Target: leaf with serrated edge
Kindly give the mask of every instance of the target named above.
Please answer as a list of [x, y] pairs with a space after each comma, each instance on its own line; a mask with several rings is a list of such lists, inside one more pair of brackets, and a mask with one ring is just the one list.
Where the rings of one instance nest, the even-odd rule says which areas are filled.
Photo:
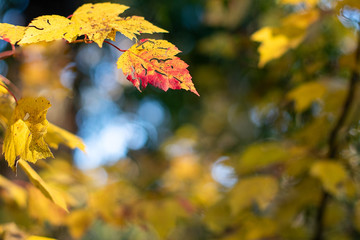
[[4, 40], [14, 45], [23, 37], [24, 33], [26, 28], [22, 26], [17, 26], [10, 24], [4, 23], [0, 23], [0, 39]]
[[40, 190], [44, 195], [45, 196], [57, 205], [66, 211], [68, 211], [64, 197], [57, 191], [44, 182], [44, 181], [31, 167], [27, 162], [21, 159], [19, 161], [18, 159], [18, 164], [24, 171], [34, 186]]
[[112, 22], [110, 24], [113, 28], [121, 33], [128, 38], [132, 40], [132, 39], [136, 38], [136, 34], [138, 35], [144, 33], [152, 34], [153, 33], [165, 33], [169, 32], [165, 30], [158, 27], [147, 21], [142, 17], [134, 16], [126, 18], [118, 18], [116, 19]]
[[134, 45], [119, 57], [117, 64], [118, 68], [121, 68], [129, 81], [131, 81], [140, 91], [140, 84], [144, 89], [148, 83], [165, 91], [169, 89], [184, 89], [192, 92], [199, 96], [191, 80], [191, 77], [187, 69], [188, 65], [175, 55], [180, 52], [173, 44], [165, 40], [144, 39], [138, 42], [140, 43]]
[[48, 122], [46, 118], [47, 111], [51, 104], [46, 98], [42, 97], [37, 98], [27, 97], [19, 100], [17, 106], [16, 106], [12, 115], [10, 124], [6, 130], [3, 148], [3, 154], [5, 155], [5, 159], [11, 168], [15, 169], [16, 159], [21, 158], [27, 161], [35, 163], [37, 160], [53, 156], [48, 146], [43, 139], [47, 131]]
[[68, 19], [62, 16], [56, 15], [45, 15], [34, 19], [28, 26], [23, 37], [19, 43], [20, 45], [25, 44], [35, 43], [43, 41], [47, 42], [62, 39], [64, 39], [68, 41], [72, 41], [77, 35], [77, 29], [75, 26], [75, 24]]
[[105, 39], [109, 38], [113, 39], [114, 37], [113, 27], [109, 23], [119, 16], [123, 12], [130, 7], [123, 5], [114, 3], [110, 3], [106, 2], [108, 3], [85, 4], [78, 8], [73, 14], [71, 21], [77, 24], [78, 28], [78, 35], [87, 35], [90, 41], [94, 41], [96, 43], [101, 47]]

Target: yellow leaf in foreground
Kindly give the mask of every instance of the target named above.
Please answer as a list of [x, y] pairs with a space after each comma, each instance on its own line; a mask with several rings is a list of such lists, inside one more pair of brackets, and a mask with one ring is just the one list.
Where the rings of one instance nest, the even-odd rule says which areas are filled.
[[43, 41], [47, 42], [61, 39], [65, 39], [68, 41], [72, 41], [77, 35], [75, 24], [68, 19], [62, 16], [56, 15], [45, 15], [34, 19], [28, 26], [23, 37], [19, 43], [20, 45], [23, 44], [37, 43]]
[[310, 83], [305, 83], [296, 88], [292, 90], [287, 94], [287, 98], [294, 101], [295, 103], [295, 108], [296, 112], [302, 112], [308, 108], [309, 108], [312, 103], [317, 100], [319, 100], [323, 97], [326, 92], [326, 87], [322, 84], [318, 82], [308, 82]]
[[49, 101], [45, 97], [33, 98], [28, 97], [19, 100], [11, 118], [11, 122], [6, 131], [3, 148], [3, 154], [5, 155], [5, 159], [8, 163], [10, 167], [15, 168], [16, 160], [20, 158], [27, 161], [35, 163], [37, 160], [53, 156], [48, 146], [43, 139], [47, 131], [48, 122], [46, 119], [47, 109], [51, 106]]
[[17, 26], [5, 23], [0, 23], [0, 39], [9, 42], [14, 45], [16, 43], [23, 37], [24, 33], [26, 28], [22, 26]]
[[278, 191], [278, 183], [276, 179], [270, 176], [263, 175], [265, 176], [258, 176], [241, 179], [233, 188], [230, 193], [229, 200], [230, 207], [233, 214], [236, 214], [247, 208], [252, 206], [253, 203], [257, 204], [260, 209], [263, 210], [267, 207], [275, 196]]
[[18, 162], [18, 164], [24, 171], [28, 177], [35, 187], [39, 189], [43, 194], [45, 196], [57, 205], [66, 211], [68, 211], [67, 208], [64, 198], [59, 192], [52, 188], [47, 184], [44, 181], [30, 166], [27, 162], [21, 159]]
[[47, 133], [45, 136], [46, 143], [48, 143], [51, 148], [58, 149], [59, 144], [63, 144], [71, 148], [72, 149], [78, 148], [83, 151], [85, 152], [85, 146], [81, 138], [51, 123], [49, 123], [47, 131]]
[[343, 186], [347, 179], [347, 174], [345, 169], [343, 165], [340, 163], [333, 161], [328, 160], [328, 161], [322, 160], [324, 161], [319, 161], [313, 164], [310, 171], [311, 175], [318, 178], [321, 182], [325, 190], [335, 195], [339, 195], [344, 192], [342, 191]]

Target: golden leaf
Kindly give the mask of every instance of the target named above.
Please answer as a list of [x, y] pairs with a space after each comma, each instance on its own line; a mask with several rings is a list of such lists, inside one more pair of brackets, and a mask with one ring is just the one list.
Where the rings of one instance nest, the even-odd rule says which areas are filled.
[[78, 148], [83, 151], [85, 152], [85, 146], [81, 138], [51, 123], [49, 123], [47, 131], [47, 133], [45, 136], [46, 143], [48, 143], [51, 148], [58, 149], [59, 144], [63, 144], [71, 148], [72, 149]]
[[311, 10], [304, 12], [297, 12], [289, 15], [282, 20], [282, 25], [278, 27], [264, 27], [254, 33], [250, 38], [254, 41], [262, 42], [258, 48], [258, 51], [260, 55], [260, 59], [258, 65], [262, 67], [270, 61], [280, 57], [289, 50], [294, 48], [298, 46], [304, 39], [306, 35], [306, 31], [308, 27], [316, 21], [319, 17], [319, 12], [315, 10]]
[[118, 18], [116, 19], [112, 22], [110, 24], [113, 28], [121, 33], [130, 39], [136, 38], [136, 34], [148, 33], [151, 34], [156, 32], [159, 33], [165, 33], [169, 32], [165, 30], [158, 27], [147, 21], [142, 17], [134, 16], [127, 18]]
[[114, 39], [114, 35], [113, 28], [109, 23], [119, 16], [123, 12], [130, 7], [124, 5], [113, 3], [100, 3], [94, 4], [88, 3], [90, 4], [85, 4], [78, 8], [73, 14], [71, 21], [78, 25], [78, 35], [87, 35], [90, 40], [96, 42], [101, 48], [105, 39], [108, 38]]
[[18, 164], [24, 171], [34, 186], [40, 190], [43, 194], [46, 197], [58, 206], [60, 207], [67, 212], [67, 206], [64, 197], [58, 191], [51, 187], [46, 183], [44, 181], [31, 167], [27, 162], [21, 159], [19, 161], [18, 159]]
[[0, 23], [0, 39], [7, 41], [14, 45], [15, 44], [20, 40], [21, 40], [24, 34], [26, 28], [22, 26], [17, 26], [5, 23]]
[[48, 146], [43, 139], [47, 131], [48, 122], [46, 119], [47, 109], [51, 106], [49, 101], [43, 97], [35, 98], [27, 97], [19, 100], [17, 105], [13, 113], [10, 124], [6, 130], [3, 148], [3, 154], [5, 155], [5, 159], [8, 163], [10, 167], [15, 168], [16, 160], [20, 158], [27, 161], [35, 163], [37, 160], [53, 156]]
[[56, 15], [45, 15], [34, 19], [27, 27], [24, 35], [19, 44], [26, 44], [35, 43], [43, 41], [47, 42], [61, 39], [65, 39], [70, 42], [77, 36], [77, 29], [75, 26], [75, 24], [68, 19], [62, 16]]

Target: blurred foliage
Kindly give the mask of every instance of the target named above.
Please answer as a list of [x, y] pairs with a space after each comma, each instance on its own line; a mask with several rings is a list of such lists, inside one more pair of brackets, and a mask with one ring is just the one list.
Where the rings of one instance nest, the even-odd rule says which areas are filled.
[[[16, 176], [10, 171], [3, 170], [0, 179], [0, 239], [10, 239], [15, 234], [20, 239], [39, 239], [38, 235], [61, 239], [180, 239], [249, 239], [360, 239], [360, 233], [360, 165], [359, 86], [359, 59], [356, 55], [359, 42], [360, 5], [357, 0], [191, 0], [181, 1], [149, 0], [125, 1], [121, 4], [131, 5], [129, 15], [141, 15], [171, 33], [164, 37], [179, 47], [193, 77], [193, 81], [201, 97], [178, 91], [161, 92], [149, 87], [141, 94], [127, 84], [119, 73], [117, 86], [110, 90], [110, 98], [125, 112], [135, 115], [143, 100], [152, 99], [160, 102], [166, 113], [165, 119], [157, 131], [158, 139], [149, 139], [141, 149], [128, 151], [127, 156], [113, 163], [82, 171], [76, 166], [68, 149], [60, 147], [53, 160], [39, 161], [36, 166], [40, 177], [50, 187], [62, 195], [69, 212], [56, 205], [28, 182], [20, 169]], [[18, 61], [8, 60], [9, 70], [7, 77], [29, 95], [44, 95], [50, 98], [54, 109], [49, 111], [49, 118], [56, 120], [69, 129], [75, 130], [74, 112], [84, 105], [95, 107], [94, 102], [86, 102], [80, 96], [92, 83], [88, 80], [93, 73], [80, 67], [102, 58], [95, 48], [89, 49], [96, 54], [85, 62], [68, 63], [82, 50], [81, 46], [70, 48], [61, 42], [55, 42], [48, 45], [33, 45], [23, 49], [17, 56]], [[62, 73], [77, 72], [77, 78], [69, 85], [59, 80]], [[352, 90], [356, 90], [348, 106], [344, 105]], [[5, 95], [0, 87], [0, 101], [10, 101]], [[1, 116], [8, 114], [8, 109], [0, 109]], [[5, 121], [0, 118], [1, 134]], [[354, 78], [358, 81], [353, 85], [348, 85]]]

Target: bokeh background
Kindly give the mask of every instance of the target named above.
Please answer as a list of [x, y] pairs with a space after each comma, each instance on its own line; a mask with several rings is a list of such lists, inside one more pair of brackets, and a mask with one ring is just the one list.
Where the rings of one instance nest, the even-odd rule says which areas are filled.
[[[315, 218], [323, 189], [334, 194], [329, 213], [326, 217], [327, 239], [355, 239], [359, 237], [360, 209], [357, 201], [358, 191], [358, 113], [355, 109], [342, 138], [342, 150], [339, 156], [345, 165], [337, 166], [329, 174], [329, 165], [317, 162], [326, 158], [328, 136], [340, 111], [354, 63], [358, 10], [347, 1], [340, 7], [336, 6], [337, 1], [219, 0], [124, 0], [111, 2], [130, 6], [123, 16], [139, 15], [170, 33], [151, 36], [165, 39], [176, 45], [182, 52], [179, 56], [187, 63], [199, 96], [183, 90], [171, 90], [164, 92], [151, 86], [140, 92], [126, 80], [115, 62], [121, 53], [108, 44], [100, 48], [95, 44], [57, 42], [24, 47], [12, 58], [0, 61], [0, 73], [8, 78], [22, 91], [22, 95], [45, 96], [53, 103], [47, 117], [50, 121], [80, 136], [87, 146], [87, 153], [62, 147], [54, 152], [55, 160], [40, 161], [37, 167], [43, 178], [63, 191], [70, 207], [70, 214], [59, 210], [33, 189], [28, 190], [27, 204], [9, 208], [4, 200], [0, 216], [1, 223], [15, 222], [20, 229], [35, 234], [64, 239], [311, 239], [316, 223]], [[37, 16], [51, 14], [69, 16], [82, 4], [95, 1], [66, 0], [60, 1], [0, 0], [0, 21], [24, 26]], [[259, 42], [253, 41], [251, 36], [264, 26], [278, 27], [273, 35], [284, 33], [287, 45], [279, 45], [278, 39], [271, 40], [267, 48], [270, 55], [282, 52], [265, 66], [259, 66]], [[320, 16], [316, 24], [307, 19], [282, 21], [289, 14], [316, 10]], [[124, 50], [134, 43], [118, 33], [115, 44]], [[14, 181], [22, 177], [21, 172], [17, 178], [2, 160], [1, 173]], [[4, 51], [10, 48], [6, 42], [0, 41], [0, 50]]]

